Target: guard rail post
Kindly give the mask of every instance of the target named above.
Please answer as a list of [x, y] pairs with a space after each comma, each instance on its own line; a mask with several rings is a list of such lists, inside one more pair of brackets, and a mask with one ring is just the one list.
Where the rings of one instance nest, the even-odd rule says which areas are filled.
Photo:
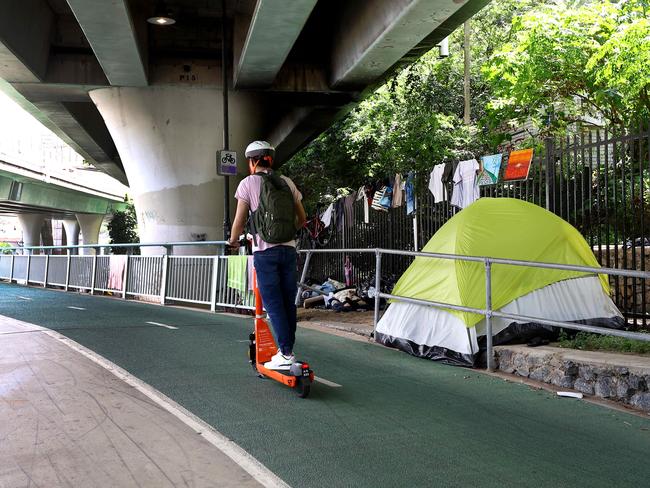
[[27, 285], [29, 285], [29, 279], [31, 264], [31, 259], [32, 253], [30, 252], [27, 257], [26, 275], [25, 278], [26, 278], [25, 283]]
[[125, 299], [127, 298], [128, 279], [129, 273], [129, 265], [130, 257], [131, 253], [127, 251], [125, 265], [123, 273], [123, 281], [122, 294], [122, 298]]
[[11, 283], [13, 282], [14, 272], [15, 254], [15, 253], [11, 255], [11, 265], [10, 274], [10, 278], [9, 282]]
[[376, 330], [379, 319], [380, 304], [381, 280], [381, 273], [382, 255], [380, 249], [375, 249], [376, 257], [376, 264], [375, 287], [375, 304], [374, 309], [373, 330], [372, 337], [375, 337]]
[[50, 255], [48, 252], [45, 256], [45, 264], [43, 286], [45, 289], [47, 286], [48, 277], [49, 271], [49, 263]]
[[94, 295], [96, 280], [97, 261], [98, 257], [98, 253], [100, 252], [100, 248], [94, 248], [95, 251], [93, 255], [92, 269], [91, 282], [91, 287], [90, 291], [91, 295]]
[[68, 291], [69, 289], [70, 274], [71, 268], [71, 249], [67, 249], [66, 271], [65, 286], [65, 291]]
[[295, 299], [295, 306], [299, 306], [304, 283], [306, 278], [311, 258], [312, 253], [308, 251], [306, 257], [297, 291]]
[[169, 247], [165, 247], [166, 251], [165, 255], [163, 255], [162, 271], [161, 282], [160, 297], [160, 301], [161, 305], [165, 305], [166, 301], [167, 278], [169, 270]]
[[211, 294], [210, 299], [210, 308], [211, 312], [216, 312], [217, 292], [218, 284], [219, 269], [220, 259], [219, 255], [213, 256], [213, 266], [211, 280], [211, 286], [210, 290]]
[[486, 308], [485, 312], [486, 330], [486, 338], [487, 370], [491, 372], [494, 371], [493, 356], [493, 348], [492, 323], [492, 301], [491, 278], [491, 263], [489, 259], [485, 259], [486, 294]]

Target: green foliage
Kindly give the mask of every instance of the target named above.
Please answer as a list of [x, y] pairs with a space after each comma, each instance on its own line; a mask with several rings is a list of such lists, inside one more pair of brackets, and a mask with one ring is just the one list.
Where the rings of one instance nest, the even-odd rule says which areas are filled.
[[439, 60], [437, 49], [430, 51], [384, 84], [329, 130], [285, 165], [285, 171], [305, 190], [307, 207], [312, 209], [316, 202], [326, 200], [344, 186], [356, 189], [368, 178], [377, 179], [394, 173], [415, 170], [425, 174], [437, 163], [479, 156], [483, 153], [502, 150], [512, 131], [532, 124], [531, 136], [525, 143], [526, 147], [540, 146], [543, 137], [581, 130], [587, 119], [601, 120], [621, 132], [650, 117], [650, 20], [647, 15], [648, 0], [607, 1], [525, 0], [494, 0], [471, 19], [471, 125], [463, 125], [463, 78], [464, 72], [463, 29], [459, 28], [449, 37], [450, 57]]
[[13, 246], [9, 243], [5, 242], [0, 242], [0, 254], [11, 254], [11, 251], [7, 248], [11, 248]]
[[640, 354], [646, 354], [650, 353], [650, 342], [628, 339], [620, 337], [600, 335], [583, 332], [578, 332], [572, 339], [562, 330], [558, 342], [559, 347], [594, 351], [599, 350]]
[[[116, 211], [113, 216], [112, 220], [108, 224], [108, 228], [110, 239], [110, 244], [125, 243], [131, 243], [140, 242], [137, 230], [137, 219], [134, 205], [132, 201], [128, 201], [126, 211]], [[112, 249], [113, 254], [126, 254], [127, 249], [116, 247]]]
[[512, 121], [515, 125], [531, 119], [543, 130], [547, 125], [549, 132], [564, 130], [571, 123], [582, 120], [586, 115], [604, 119], [613, 125], [628, 126], [634, 120], [649, 114], [650, 105], [647, 92], [650, 81], [650, 26], [645, 11], [645, 0], [631, 0], [623, 2], [592, 2], [577, 4], [571, 2], [557, 1], [513, 18], [511, 40], [502, 45], [482, 70], [493, 90], [493, 99], [487, 104], [492, 127]]

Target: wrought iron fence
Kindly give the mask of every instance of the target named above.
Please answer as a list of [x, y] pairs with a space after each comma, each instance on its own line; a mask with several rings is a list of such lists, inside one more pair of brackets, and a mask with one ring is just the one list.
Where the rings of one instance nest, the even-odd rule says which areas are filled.
[[[500, 177], [497, 184], [480, 187], [481, 197], [505, 197], [522, 199], [546, 208], [575, 226], [587, 241], [603, 267], [646, 271], [650, 266], [650, 129], [640, 129], [619, 134], [604, 130], [586, 133], [558, 140], [547, 140], [543, 150], [533, 160], [527, 180], [507, 182]], [[379, 248], [418, 251], [446, 221], [459, 211], [447, 201], [436, 202], [426, 187], [427, 175], [420, 175], [417, 187], [417, 208], [413, 215], [406, 215], [405, 207], [391, 209], [388, 213], [371, 210], [368, 224], [363, 221], [363, 202], [355, 201], [352, 222], [345, 222], [345, 218], [329, 231], [329, 239], [322, 249], [353, 248]], [[628, 319], [646, 327], [650, 326], [650, 282], [636, 278], [611, 275], [610, 279], [614, 301]], [[345, 281], [345, 254], [337, 258], [314, 253], [310, 274], [312, 278], [319, 280], [330, 277]], [[354, 282], [371, 277], [375, 261], [369, 256], [351, 256]], [[400, 276], [412, 261], [412, 256], [402, 255], [386, 255], [383, 270], [386, 275]], [[313, 241], [306, 233], [301, 238], [299, 247], [304, 250], [314, 248]], [[451, 196], [453, 183], [448, 183], [447, 194]], [[507, 158], [502, 165], [502, 174], [507, 164]]]

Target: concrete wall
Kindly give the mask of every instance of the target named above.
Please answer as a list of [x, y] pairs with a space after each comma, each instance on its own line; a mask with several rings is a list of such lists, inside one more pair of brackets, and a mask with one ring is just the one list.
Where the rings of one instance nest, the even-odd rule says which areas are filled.
[[[141, 88], [105, 88], [92, 91], [90, 95], [104, 119], [116, 144], [132, 190], [137, 213], [141, 242], [170, 241], [217, 240], [223, 239], [223, 178], [216, 175], [216, 152], [223, 148], [222, 93], [220, 89], [196, 86], [154, 86]], [[263, 137], [262, 99], [249, 93], [232, 93], [229, 99], [230, 119], [230, 148], [238, 152], [240, 176], [244, 176], [248, 171], [243, 156], [246, 145], [252, 140]], [[231, 178], [230, 186], [231, 197], [234, 192], [240, 178]], [[199, 252], [199, 248], [186, 248], [178, 253], [193, 254]], [[235, 200], [231, 199], [231, 215], [235, 208]]]

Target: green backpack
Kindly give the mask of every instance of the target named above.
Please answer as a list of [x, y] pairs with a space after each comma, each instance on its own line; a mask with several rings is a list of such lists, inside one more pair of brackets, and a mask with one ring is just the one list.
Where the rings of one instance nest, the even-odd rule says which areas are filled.
[[252, 213], [251, 220], [254, 232], [267, 243], [276, 244], [287, 242], [293, 240], [296, 234], [295, 217], [295, 206], [293, 193], [286, 180], [273, 173], [258, 172], [257, 175], [263, 178], [261, 184], [259, 205], [256, 211]]

